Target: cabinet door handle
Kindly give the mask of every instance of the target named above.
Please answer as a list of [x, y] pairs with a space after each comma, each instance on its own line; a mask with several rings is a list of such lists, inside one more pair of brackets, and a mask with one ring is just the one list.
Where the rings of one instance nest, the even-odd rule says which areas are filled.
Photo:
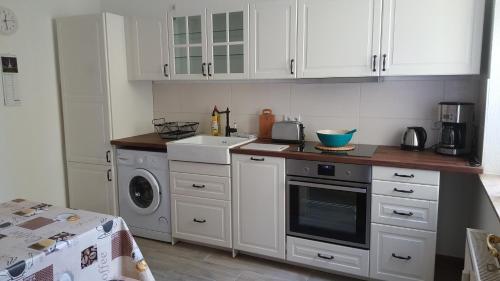
[[111, 152], [109, 149], [106, 153], [106, 161], [107, 163], [111, 163]]
[[197, 188], [205, 188], [205, 185], [200, 185], [192, 184], [192, 187]]
[[382, 67], [382, 71], [386, 71], [386, 61], [387, 55], [385, 54], [383, 54], [383, 60]]
[[290, 64], [290, 71], [293, 76], [294, 73], [294, 68], [295, 60], [293, 59], [291, 59]]
[[334, 258], [334, 256], [329, 256], [323, 255], [320, 253], [319, 253], [316, 255], [320, 258], [329, 260], [333, 260]]
[[411, 212], [402, 212], [395, 210], [393, 210], [393, 213], [397, 215], [406, 216], [413, 216], [413, 213]]
[[396, 188], [392, 189], [396, 192], [405, 193], [409, 194], [414, 193], [414, 190], [404, 190]]
[[206, 63], [202, 63], [201, 69], [202, 73], [202, 74], [205, 78], [207, 75], [205, 71], [205, 69]]
[[413, 257], [410, 256], [407, 256], [405, 257], [397, 255], [394, 253], [392, 253], [392, 257], [403, 260], [409, 260]]
[[415, 177], [414, 174], [407, 175], [405, 174], [394, 173], [394, 176], [398, 177], [407, 178], [413, 178]]
[[372, 72], [376, 72], [376, 63], [377, 55], [373, 55], [372, 70]]
[[253, 161], [265, 161], [265, 158], [257, 158], [251, 157], [250, 159]]
[[167, 77], [168, 77], [168, 64], [164, 64], [163, 68], [164, 76]]
[[212, 76], [211, 72], [211, 68], [212, 64], [211, 62], [209, 63], [208, 64], [208, 76], [211, 77]]
[[205, 219], [199, 220], [195, 218], [193, 218], [193, 222], [200, 223], [206, 223], [206, 220]]
[[111, 169], [108, 169], [107, 174], [107, 179], [110, 183], [112, 181], [111, 174]]

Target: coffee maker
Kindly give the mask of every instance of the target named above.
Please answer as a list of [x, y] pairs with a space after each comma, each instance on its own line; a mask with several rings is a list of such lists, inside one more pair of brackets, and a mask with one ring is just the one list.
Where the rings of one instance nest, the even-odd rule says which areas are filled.
[[474, 110], [474, 103], [446, 102], [441, 102], [439, 105], [439, 120], [441, 123], [440, 139], [435, 151], [438, 153], [448, 155], [462, 155], [471, 153], [471, 149], [473, 134]]

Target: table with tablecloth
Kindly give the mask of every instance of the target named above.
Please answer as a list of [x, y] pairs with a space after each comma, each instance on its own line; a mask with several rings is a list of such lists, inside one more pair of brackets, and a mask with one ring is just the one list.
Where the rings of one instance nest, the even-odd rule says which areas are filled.
[[140, 250], [122, 218], [80, 210], [64, 208], [42, 203], [29, 201], [22, 199], [16, 199], [11, 201], [0, 204], [0, 281], [8, 280], [25, 281], [72, 281], [83, 280], [87, 281], [102, 280], [137, 280], [146, 281], [155, 280]]

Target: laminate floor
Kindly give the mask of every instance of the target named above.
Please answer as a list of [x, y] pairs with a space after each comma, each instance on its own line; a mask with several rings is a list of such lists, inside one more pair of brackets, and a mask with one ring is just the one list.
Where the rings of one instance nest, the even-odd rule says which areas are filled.
[[[169, 244], [136, 237], [137, 242], [157, 281], [360, 281], [355, 279], [300, 267], [245, 255], [238, 255], [234, 260], [229, 252], [181, 242], [173, 246]], [[436, 281], [454, 281], [459, 276], [460, 270], [459, 265], [447, 263], [444, 267], [436, 266]], [[439, 272], [443, 272], [441, 277]], [[447, 270], [438, 270], [442, 268]]]

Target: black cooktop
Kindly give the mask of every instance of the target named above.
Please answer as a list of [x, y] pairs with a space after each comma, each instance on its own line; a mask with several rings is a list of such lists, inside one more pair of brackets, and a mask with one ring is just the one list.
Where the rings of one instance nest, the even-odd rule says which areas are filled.
[[337, 152], [317, 150], [316, 146], [319, 143], [311, 142], [306, 142], [299, 146], [288, 149], [291, 151], [309, 153], [323, 154], [330, 155], [346, 156], [363, 157], [372, 157], [376, 150], [378, 146], [376, 145], [358, 144], [354, 144], [356, 149], [349, 151], [341, 151]]

